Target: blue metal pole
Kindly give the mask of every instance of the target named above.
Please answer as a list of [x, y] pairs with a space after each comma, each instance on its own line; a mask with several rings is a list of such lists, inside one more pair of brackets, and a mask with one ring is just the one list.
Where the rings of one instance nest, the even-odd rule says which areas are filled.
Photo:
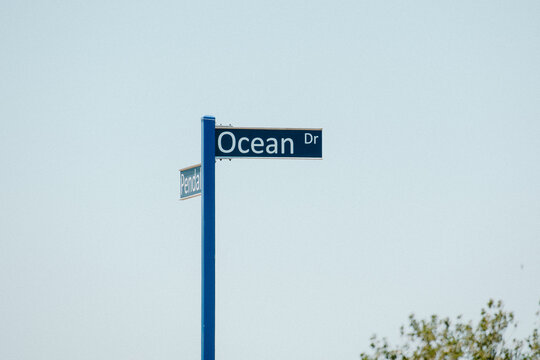
[[215, 360], [215, 118], [211, 116], [205, 116], [201, 118], [202, 132], [202, 217], [202, 285], [201, 360]]

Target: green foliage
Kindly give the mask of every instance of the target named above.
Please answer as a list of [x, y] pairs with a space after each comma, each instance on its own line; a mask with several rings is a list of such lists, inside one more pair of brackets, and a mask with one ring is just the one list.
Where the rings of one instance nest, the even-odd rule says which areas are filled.
[[[432, 315], [428, 320], [419, 320], [413, 315], [409, 315], [409, 323], [406, 328], [402, 326], [400, 330], [401, 336], [404, 341], [402, 345], [393, 347], [388, 342], [386, 338], [379, 339], [375, 334], [371, 339], [371, 354], [364, 353], [360, 355], [361, 360], [540, 360], [540, 348], [539, 329], [535, 328], [529, 336], [523, 340], [515, 339], [508, 341], [505, 336], [506, 330], [517, 326], [512, 312], [505, 311], [501, 301], [495, 302], [491, 299], [487, 304], [487, 309], [481, 309], [481, 317], [477, 324], [470, 322], [464, 322], [459, 315], [454, 322], [447, 318], [440, 318], [436, 315]], [[536, 315], [540, 317], [540, 310]]]

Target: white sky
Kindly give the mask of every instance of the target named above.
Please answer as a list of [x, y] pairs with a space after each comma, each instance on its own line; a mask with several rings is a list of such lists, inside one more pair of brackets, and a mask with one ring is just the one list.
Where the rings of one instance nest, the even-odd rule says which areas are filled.
[[141, 1], [0, 2], [0, 359], [59, 359], [198, 359], [200, 355], [200, 198], [178, 202], [179, 169], [200, 162], [200, 116], [215, 115], [218, 123], [247, 126], [324, 127], [323, 161], [241, 160], [217, 162], [217, 359], [357, 359], [374, 332], [394, 339], [409, 313], [475, 317], [489, 298], [502, 299], [521, 324], [516, 336], [530, 332], [540, 296], [540, 1], [290, 1], [203, 2]]

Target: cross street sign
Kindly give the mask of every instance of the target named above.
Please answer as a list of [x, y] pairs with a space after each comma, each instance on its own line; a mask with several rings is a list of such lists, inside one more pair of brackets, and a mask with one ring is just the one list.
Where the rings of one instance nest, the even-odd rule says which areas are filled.
[[201, 214], [202, 269], [201, 278], [201, 360], [215, 360], [215, 222], [215, 165], [216, 159], [230, 158], [272, 158], [303, 159], [322, 159], [322, 129], [264, 128], [251, 128], [215, 126], [215, 118], [211, 116], [204, 116], [201, 120], [201, 138], [202, 142], [201, 155], [201, 164], [185, 168], [180, 170], [180, 200], [202, 195]]
[[280, 128], [252, 128], [230, 127], [215, 127], [215, 158], [288, 158], [317, 159], [322, 159], [322, 129], [302, 129]]
[[202, 185], [201, 168], [201, 164], [197, 164], [186, 168], [180, 169], [180, 200], [184, 200], [190, 198], [201, 195]]

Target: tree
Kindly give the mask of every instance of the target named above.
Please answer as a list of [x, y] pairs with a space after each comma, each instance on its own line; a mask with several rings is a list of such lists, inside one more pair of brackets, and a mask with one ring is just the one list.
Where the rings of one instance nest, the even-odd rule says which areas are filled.
[[[483, 308], [481, 312], [481, 317], [477, 324], [462, 321], [462, 316], [458, 316], [456, 320], [452, 321], [448, 318], [440, 318], [433, 314], [429, 320], [418, 320], [412, 313], [409, 317], [409, 323], [406, 328], [402, 326], [400, 330], [401, 338], [405, 341], [400, 345], [392, 347], [385, 338], [380, 339], [375, 335], [371, 338], [370, 353], [364, 353], [360, 355], [361, 360], [540, 360], [540, 350], [539, 327], [534, 328], [531, 334], [523, 340], [517, 339], [510, 340], [506, 338], [505, 333], [507, 329], [517, 326], [512, 312], [505, 311], [501, 301], [495, 302], [491, 299], [487, 304], [487, 309]], [[540, 310], [536, 314], [540, 319]]]

